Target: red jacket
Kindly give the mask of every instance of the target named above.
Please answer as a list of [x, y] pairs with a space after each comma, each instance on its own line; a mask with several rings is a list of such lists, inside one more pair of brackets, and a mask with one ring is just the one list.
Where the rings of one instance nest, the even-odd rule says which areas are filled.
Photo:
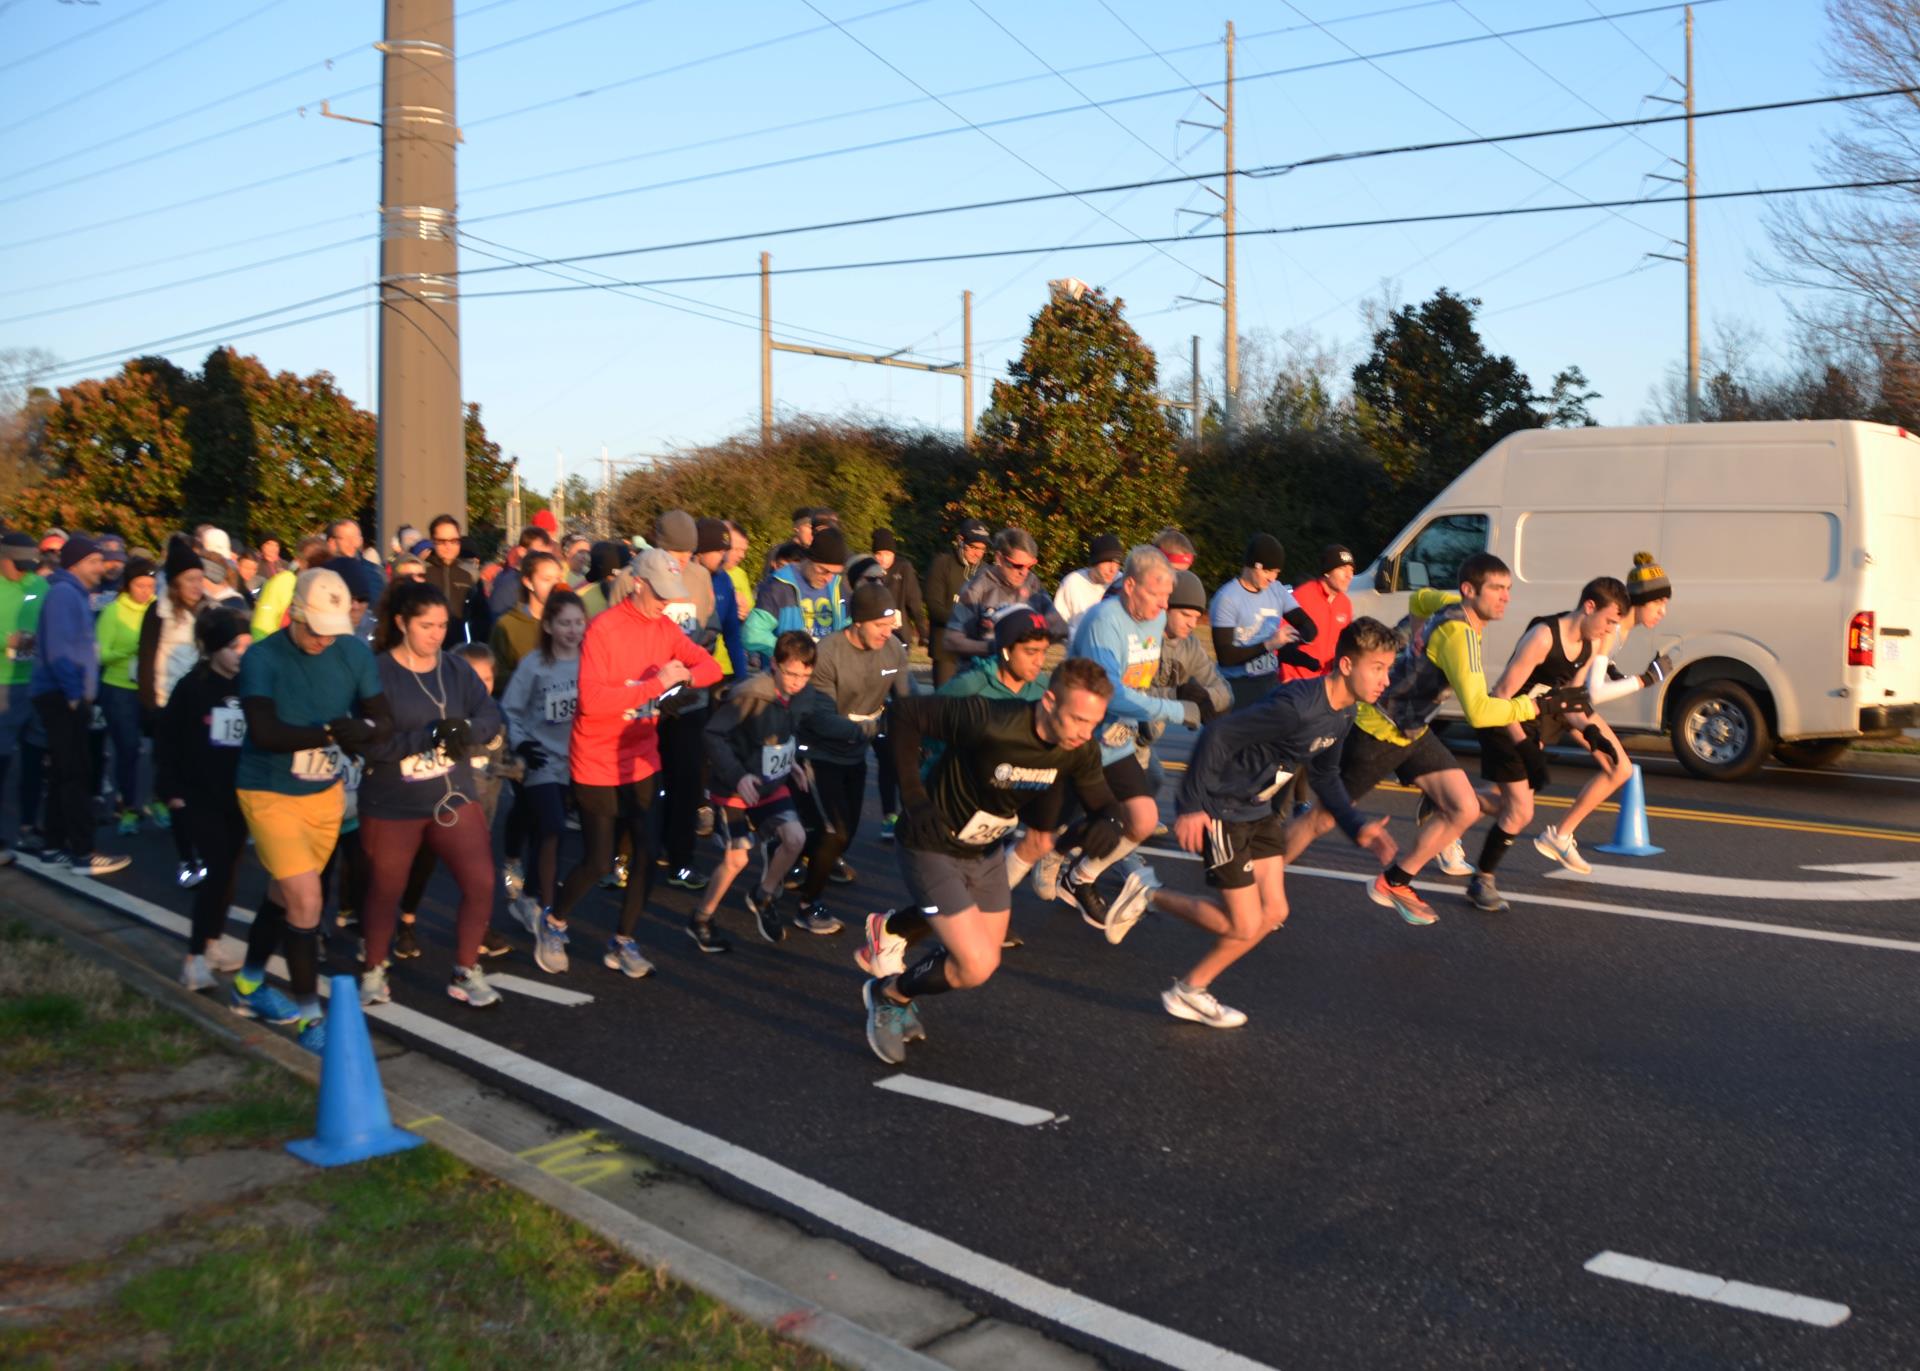
[[591, 620], [581, 652], [577, 705], [572, 727], [569, 756], [571, 775], [578, 784], [608, 786], [643, 780], [660, 771], [656, 703], [661, 693], [658, 672], [671, 659], [684, 663], [692, 671], [691, 687], [712, 687], [722, 679], [716, 660], [664, 615], [646, 618], [633, 598]]
[[1339, 637], [1353, 617], [1352, 603], [1346, 592], [1332, 592], [1323, 579], [1317, 578], [1294, 591], [1295, 599], [1316, 625], [1317, 633], [1313, 640], [1299, 646], [1319, 662], [1318, 668], [1312, 670], [1284, 662], [1280, 664], [1281, 683], [1313, 678], [1324, 674], [1332, 667]]

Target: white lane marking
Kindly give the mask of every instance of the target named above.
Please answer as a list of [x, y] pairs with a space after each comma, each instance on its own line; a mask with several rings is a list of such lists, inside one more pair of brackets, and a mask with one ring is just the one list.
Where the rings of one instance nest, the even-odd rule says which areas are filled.
[[575, 1007], [592, 1003], [596, 997], [587, 993], [507, 973], [489, 974], [487, 980], [493, 986], [517, 994], [569, 1007]]
[[1873, 902], [1920, 900], [1920, 861], [1808, 866], [1802, 870], [1854, 875], [1868, 878], [1854, 881], [1803, 881], [1726, 877], [1596, 863], [1585, 876], [1559, 867], [1547, 874], [1547, 880], [1584, 882], [1635, 889], [1694, 894], [1731, 899], [1818, 902], [1834, 901]]
[[[1920, 942], [1673, 911], [1627, 907], [1599, 902], [1502, 890], [1502, 894], [1512, 902], [1725, 929], [1781, 937], [1920, 954]], [[1287, 868], [1287, 874], [1361, 883], [1375, 879], [1371, 874], [1300, 866]], [[1148, 859], [1161, 857], [1198, 861], [1199, 857], [1175, 850], [1143, 847], [1136, 852]], [[1417, 890], [1459, 895], [1460, 887], [1433, 882], [1415, 882]]]
[[1603, 1251], [1584, 1264], [1584, 1269], [1593, 1274], [1670, 1293], [1831, 1329], [1846, 1320], [1852, 1311], [1845, 1305], [1663, 1264], [1610, 1251]]
[[[571, 1102], [646, 1141], [694, 1157], [828, 1223], [1024, 1309], [1038, 1317], [1182, 1371], [1273, 1371], [1267, 1365], [1053, 1284], [893, 1216], [743, 1148], [399, 1004], [370, 1009], [369, 1014], [512, 1079]], [[64, 883], [98, 901], [183, 935], [191, 931], [187, 919], [137, 897], [70, 874]], [[323, 994], [331, 983], [321, 977]]]
[[1057, 1116], [1053, 1113], [1035, 1106], [1026, 1105], [963, 1088], [926, 1080], [901, 1073], [874, 1082], [877, 1088], [933, 1102], [961, 1108], [1023, 1126], [1030, 1126], [1053, 1121]]

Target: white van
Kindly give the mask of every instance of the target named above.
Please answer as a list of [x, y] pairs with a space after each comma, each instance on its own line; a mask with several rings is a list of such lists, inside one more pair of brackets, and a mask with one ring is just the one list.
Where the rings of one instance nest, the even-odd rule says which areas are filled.
[[1618, 731], [1669, 733], [1678, 760], [1699, 777], [1733, 780], [1755, 772], [1772, 752], [1793, 765], [1826, 765], [1857, 739], [1920, 725], [1920, 441], [1905, 430], [1851, 420], [1529, 430], [1500, 441], [1429, 504], [1353, 582], [1355, 611], [1395, 624], [1406, 612], [1408, 593], [1426, 585], [1453, 587], [1458, 566], [1471, 553], [1490, 549], [1514, 568], [1514, 594], [1505, 618], [1487, 630], [1485, 660], [1492, 679], [1530, 618], [1571, 609], [1584, 582], [1603, 574], [1626, 579], [1635, 551], [1653, 551], [1675, 588], [1669, 613], [1657, 630], [1637, 630], [1618, 659], [1622, 670], [1639, 673], [1657, 651], [1672, 650], [1677, 669], [1662, 688], [1635, 692], [1604, 711]]

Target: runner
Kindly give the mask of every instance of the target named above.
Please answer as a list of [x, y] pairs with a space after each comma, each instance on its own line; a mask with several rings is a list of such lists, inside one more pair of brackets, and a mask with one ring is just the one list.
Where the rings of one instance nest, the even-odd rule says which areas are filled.
[[480, 944], [491, 913], [494, 881], [491, 835], [469, 757], [483, 750], [502, 728], [500, 712], [484, 682], [462, 658], [443, 650], [450, 617], [443, 592], [428, 583], [399, 583], [388, 597], [378, 635], [378, 671], [391, 712], [391, 730], [364, 748], [367, 765], [358, 798], [362, 841], [368, 864], [368, 886], [361, 910], [365, 947], [359, 994], [364, 1005], [383, 1004], [391, 1000], [388, 957], [404, 888], [418, 853], [425, 847], [453, 874], [461, 896], [456, 917], [456, 950], [447, 994], [475, 1009], [497, 1006], [501, 998], [479, 969]]
[[[1223, 716], [1204, 729], [1180, 789], [1174, 833], [1184, 851], [1204, 855], [1207, 884], [1220, 893], [1217, 901], [1159, 889], [1152, 895], [1152, 905], [1216, 936], [1213, 947], [1160, 997], [1168, 1014], [1220, 1029], [1244, 1025], [1246, 1013], [1220, 1004], [1210, 989], [1216, 978], [1288, 919], [1289, 909], [1284, 889], [1285, 814], [1274, 807], [1293, 772], [1311, 770], [1315, 789], [1348, 837], [1387, 864], [1396, 854], [1384, 817], [1368, 823], [1349, 801], [1340, 780], [1340, 744], [1348, 734], [1358, 702], [1374, 702], [1386, 687], [1399, 641], [1390, 627], [1364, 618], [1342, 632], [1330, 675], [1281, 686], [1261, 701]], [[1127, 927], [1109, 925], [1108, 940], [1117, 942]]]
[[[1165, 635], [1162, 643], [1160, 661], [1149, 694], [1157, 698], [1190, 701], [1197, 707], [1201, 727], [1233, 707], [1235, 701], [1229, 684], [1220, 673], [1213, 656], [1201, 644], [1194, 630], [1209, 611], [1204, 585], [1192, 571], [1178, 571], [1168, 603]], [[1165, 733], [1167, 724], [1158, 721], [1141, 724], [1135, 752], [1156, 797], [1165, 787], [1166, 775], [1151, 747]]]
[[1318, 575], [1292, 592], [1299, 609], [1314, 626], [1311, 634], [1302, 629], [1296, 654], [1280, 663], [1281, 682], [1315, 678], [1330, 671], [1337, 656], [1336, 644], [1354, 616], [1352, 603], [1347, 593], [1354, 575], [1354, 556], [1346, 546], [1333, 543], [1321, 550]]
[[[893, 634], [899, 615], [883, 583], [868, 580], [853, 591], [850, 625], [820, 643], [809, 693], [798, 704], [797, 730], [811, 775], [807, 787], [818, 817], [793, 923], [804, 931], [824, 936], [839, 932], [843, 923], [828, 912], [820, 899], [829, 876], [846, 884], [854, 877], [842, 862], [860, 823], [866, 783], [866, 756], [870, 740], [884, 732], [887, 706], [909, 694], [910, 681], [906, 649]], [[838, 533], [830, 529], [816, 534], [816, 544]]]
[[176, 821], [185, 824], [206, 868], [193, 896], [191, 939], [181, 975], [182, 984], [192, 993], [218, 987], [213, 973], [239, 971], [241, 962], [220, 949], [249, 832], [236, 796], [236, 775], [246, 726], [236, 682], [242, 659], [251, 643], [246, 616], [233, 608], [214, 607], [195, 623], [201, 660], [174, 689], [154, 731], [155, 791], [168, 801], [180, 801]]
[[107, 721], [114, 758], [115, 807], [120, 835], [130, 835], [138, 831], [141, 811], [139, 773], [143, 719], [138, 686], [134, 676], [142, 627], [155, 606], [155, 566], [147, 558], [133, 558], [124, 567], [120, 591], [102, 610], [95, 622], [102, 672], [99, 702]]
[[496, 663], [496, 683], [499, 690], [504, 692], [519, 661], [537, 648], [540, 640], [540, 626], [547, 599], [563, 582], [563, 569], [557, 557], [549, 553], [535, 551], [523, 558], [519, 574], [517, 602], [493, 623], [489, 639]]
[[577, 705], [567, 754], [586, 847], [581, 861], [568, 875], [552, 907], [532, 922], [538, 966], [553, 975], [567, 970], [567, 917], [601, 877], [612, 870], [620, 830], [630, 836], [639, 877], [627, 882], [617, 929], [603, 953], [603, 965], [636, 979], [653, 970], [632, 937], [650, 890], [653, 869], [650, 815], [660, 767], [657, 731], [659, 714], [684, 687], [707, 688], [720, 681], [719, 665], [666, 616], [667, 605], [689, 594], [668, 553], [651, 548], [634, 560], [633, 595], [590, 623], [582, 645]]
[[[317, 989], [323, 871], [336, 845], [344, 812], [343, 749], [358, 751], [381, 741], [392, 725], [372, 651], [351, 634], [348, 589], [337, 573], [318, 568], [301, 574], [295, 585], [289, 628], [251, 647], [242, 660], [237, 689], [247, 726], [236, 773], [237, 799], [270, 884], [250, 931], [245, 963], [233, 982], [231, 1007], [241, 1016], [294, 1024], [302, 1045], [318, 1053], [325, 1040]], [[267, 960], [278, 948], [285, 956], [292, 999], [265, 983]]]
[[1060, 581], [1054, 596], [1055, 608], [1065, 617], [1070, 635], [1076, 630], [1083, 615], [1102, 600], [1118, 575], [1126, 549], [1124, 544], [1115, 534], [1105, 533], [1095, 538], [1089, 546], [1088, 565], [1070, 573]]
[[456, 642], [469, 640], [465, 613], [477, 576], [476, 564], [468, 558], [460, 524], [450, 513], [433, 517], [428, 527], [430, 548], [423, 558], [422, 571], [424, 578], [434, 584], [447, 599], [450, 614], [449, 641]]
[[744, 674], [746, 654], [740, 631], [745, 615], [738, 604], [736, 583], [727, 568], [732, 557], [733, 535], [728, 521], [703, 517], [698, 522], [698, 543], [693, 560], [705, 571], [712, 589], [714, 625], [718, 638], [712, 649], [727, 681]]
[[[863, 987], [868, 1045], [882, 1061], [900, 1064], [908, 1041], [926, 1037], [916, 998], [984, 985], [998, 967], [1012, 902], [1001, 844], [1027, 811], [1030, 832], [1053, 828], [1068, 783], [1091, 815], [1082, 850], [1097, 860], [1113, 853], [1126, 824], [1102, 773], [1094, 735], [1113, 690], [1103, 667], [1072, 657], [1058, 667], [1046, 692], [1037, 703], [934, 696], [897, 701], [890, 729], [906, 807], [896, 848], [912, 909], [867, 915], [865, 944], [856, 958], [870, 975]], [[909, 968], [903, 965], [906, 948], [934, 933], [940, 946]], [[923, 741], [946, 743], [938, 762], [923, 780], [920, 769]]]
[[761, 845], [765, 859], [757, 887], [746, 891], [744, 900], [766, 942], [781, 942], [786, 931], [778, 912], [781, 878], [799, 859], [807, 838], [795, 807], [791, 788], [806, 789], [806, 769], [796, 769], [794, 701], [813, 678], [818, 649], [810, 636], [797, 630], [783, 633], [776, 641], [770, 670], [752, 677], [732, 690], [707, 723], [705, 737], [716, 818], [715, 837], [725, 854], [687, 928], [702, 952], [722, 953], [732, 944], [713, 927], [713, 920], [726, 893], [743, 870], [756, 843]]
[[877, 527], [871, 535], [872, 556], [883, 570], [885, 584], [900, 613], [896, 634], [908, 648], [930, 640], [929, 618], [918, 574], [911, 561], [899, 555], [896, 536], [890, 528]]
[[[34, 714], [29, 685], [35, 656], [34, 643], [48, 584], [36, 571], [40, 558], [39, 547], [30, 534], [11, 532], [0, 537], [0, 649], [5, 649], [0, 658], [0, 790], [4, 785], [28, 724]], [[30, 787], [25, 765], [18, 779], [20, 837], [33, 838], [38, 805], [28, 803], [28, 794], [39, 795], [37, 781]], [[7, 845], [0, 841], [0, 866], [9, 863], [13, 857]]]
[[[673, 711], [660, 717], [658, 735], [662, 772], [663, 823], [660, 863], [668, 869], [667, 884], [694, 892], [705, 888], [709, 879], [693, 869], [693, 852], [697, 831], [711, 832], [712, 812], [705, 814], [705, 725], [709, 716], [710, 696], [705, 690], [690, 687], [682, 691]], [[686, 596], [667, 605], [666, 613], [696, 645], [711, 654], [721, 643], [711, 568], [724, 556], [724, 528], [717, 520], [697, 521], [688, 513], [677, 509], [661, 513], [654, 527], [654, 545], [668, 554], [688, 590]], [[711, 549], [705, 565], [699, 561], [703, 521]]]
[[[1396, 910], [1407, 923], [1424, 926], [1438, 921], [1433, 909], [1411, 888], [1415, 874], [1442, 849], [1453, 843], [1480, 814], [1478, 799], [1462, 767], [1429, 726], [1448, 690], [1455, 694], [1470, 725], [1484, 727], [1533, 719], [1543, 709], [1578, 708], [1585, 692], [1570, 689], [1534, 699], [1500, 700], [1489, 695], [1480, 660], [1481, 637], [1485, 624], [1502, 618], [1510, 598], [1512, 572], [1498, 556], [1483, 552], [1468, 557], [1459, 568], [1457, 592], [1424, 587], [1410, 596], [1409, 613], [1416, 625], [1396, 658], [1387, 688], [1374, 703], [1361, 703], [1341, 753], [1341, 782], [1351, 799], [1357, 802], [1390, 774], [1419, 789], [1432, 806], [1432, 817], [1422, 822], [1412, 850], [1387, 866], [1368, 888], [1373, 902]], [[1308, 813], [1287, 823], [1284, 858], [1290, 865], [1336, 821], [1323, 800], [1317, 800]]]
[[580, 648], [589, 622], [579, 596], [558, 590], [549, 596], [543, 618], [539, 651], [525, 660], [501, 699], [501, 707], [512, 749], [527, 765], [521, 785], [531, 820], [531, 862], [523, 890], [512, 895], [511, 913], [520, 922], [534, 929], [539, 912], [554, 905], [559, 847], [565, 832], [570, 737], [577, 704]]
[[960, 591], [987, 552], [987, 545], [993, 541], [993, 530], [977, 519], [964, 519], [954, 534], [952, 546], [934, 554], [922, 584], [927, 594], [927, 655], [933, 659], [933, 688], [937, 690], [951, 680], [960, 667], [960, 660], [947, 648], [947, 621], [953, 617], [953, 606], [960, 597]]
[[804, 630], [818, 642], [848, 624], [840, 582], [849, 557], [844, 536], [837, 528], [822, 528], [803, 551], [799, 560], [772, 573], [760, 586], [754, 608], [745, 621], [742, 637], [748, 655], [769, 662], [777, 634]]
[[1255, 535], [1248, 541], [1239, 577], [1220, 586], [1211, 601], [1210, 618], [1214, 651], [1222, 675], [1229, 681], [1236, 706], [1242, 707], [1262, 699], [1277, 683], [1283, 657], [1287, 665], [1310, 666], [1315, 660], [1300, 647], [1301, 640], [1318, 630], [1292, 594], [1279, 580], [1285, 553], [1279, 540], [1265, 533]]
[[[1559, 741], [1564, 732], [1572, 732], [1599, 761], [1602, 777], [1618, 786], [1628, 774], [1620, 748], [1601, 724], [1571, 711], [1561, 717], [1478, 728], [1483, 778], [1494, 786], [1493, 798], [1482, 794], [1482, 808], [1493, 820], [1468, 887], [1469, 902], [1482, 912], [1502, 912], [1510, 907], [1498, 891], [1496, 871], [1505, 854], [1533, 818], [1535, 797], [1551, 780], [1544, 749]], [[1610, 641], [1629, 607], [1625, 585], [1612, 577], [1599, 577], [1582, 588], [1578, 608], [1563, 614], [1537, 617], [1529, 623], [1493, 690], [1495, 697], [1510, 699], [1572, 686], [1584, 676], [1597, 644]], [[1551, 854], [1574, 870], [1585, 865], [1571, 839]]]
[[1038, 547], [1031, 535], [1019, 528], [1005, 528], [993, 537], [994, 560], [979, 567], [961, 588], [944, 630], [944, 645], [963, 664], [993, 654], [993, 622], [999, 613], [1012, 606], [1025, 605], [1046, 618], [1054, 641], [1065, 641], [1068, 636], [1066, 622], [1032, 572], [1038, 563]]
[[307, 535], [296, 544], [294, 564], [283, 568], [268, 579], [256, 597], [251, 626], [251, 637], [258, 642], [285, 627], [296, 580], [300, 572], [321, 566], [329, 557], [327, 539], [318, 535]]

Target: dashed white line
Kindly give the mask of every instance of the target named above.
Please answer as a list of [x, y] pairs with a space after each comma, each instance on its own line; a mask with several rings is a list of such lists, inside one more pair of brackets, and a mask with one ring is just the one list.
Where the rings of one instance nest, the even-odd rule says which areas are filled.
[[1023, 1126], [1032, 1126], [1053, 1121], [1058, 1117], [1051, 1111], [962, 1088], [899, 1073], [874, 1082], [878, 1088], [924, 1100], [968, 1110]]
[[569, 1007], [576, 1007], [592, 1003], [596, 997], [587, 993], [508, 973], [488, 974], [489, 984], [509, 992]]
[[1850, 1317], [1851, 1309], [1846, 1305], [1673, 1266], [1605, 1250], [1585, 1263], [1584, 1269], [1593, 1274], [1678, 1295], [1820, 1327], [1833, 1328]]

